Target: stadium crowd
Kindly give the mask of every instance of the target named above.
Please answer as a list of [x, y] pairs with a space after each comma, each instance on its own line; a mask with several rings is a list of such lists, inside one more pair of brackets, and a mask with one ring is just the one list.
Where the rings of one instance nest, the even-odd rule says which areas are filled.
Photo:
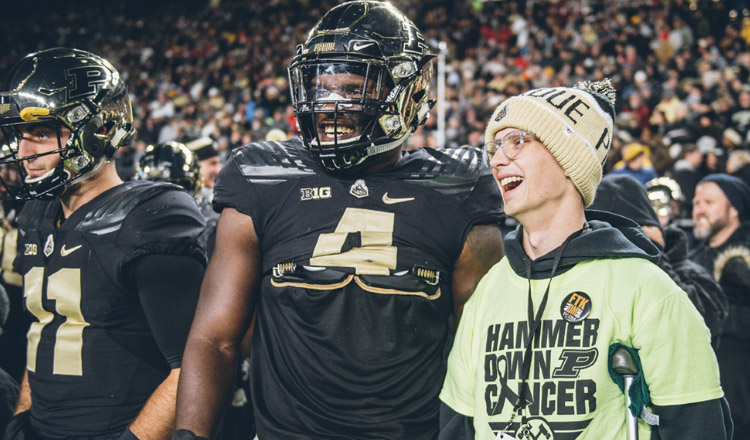
[[[610, 79], [616, 92], [614, 140], [604, 167], [605, 174], [630, 175], [650, 191], [656, 186], [666, 191], [667, 218], [647, 218], [642, 227], [666, 228], [671, 221], [688, 233], [679, 245], [680, 262], [687, 260], [688, 246], [703, 253], [706, 268], [714, 269], [715, 255], [747, 234], [733, 227], [720, 242], [713, 243], [715, 229], [693, 238], [694, 198], [697, 206], [711, 189], [721, 190], [744, 223], [750, 218], [750, 197], [746, 188], [722, 173], [735, 176], [750, 185], [750, 12], [742, 3], [699, 0], [503, 1], [391, 1], [415, 22], [436, 54], [445, 47], [445, 137], [438, 136], [438, 107], [431, 108], [432, 116], [408, 140], [405, 149], [477, 146], [484, 144], [488, 121], [501, 103], [528, 90], [568, 86], [578, 82]], [[71, 47], [93, 52], [112, 62], [128, 85], [137, 136], [135, 144], [118, 149], [116, 156], [117, 173], [125, 181], [135, 178], [137, 163], [149, 146], [177, 141], [191, 148], [206, 168], [210, 159], [215, 169], [198, 200], [210, 211], [213, 184], [221, 164], [232, 150], [262, 140], [282, 141], [300, 134], [291, 100], [287, 68], [295, 53], [294, 46], [306, 40], [307, 32], [326, 11], [342, 1], [288, 0], [190, 0], [182, 2], [90, 2], [71, 0], [64, 9], [44, 0], [40, 3], [17, 6], [5, 24], [6, 43], [0, 49], [0, 75], [28, 53], [55, 47]], [[748, 310], [744, 293], [746, 278], [730, 285], [729, 300]], [[748, 343], [743, 333], [741, 344], [724, 349], [746, 356]], [[726, 297], [720, 306], [722, 323], [727, 316]], [[746, 363], [732, 358], [723, 365]], [[745, 328], [736, 316], [728, 321]], [[659, 246], [664, 250], [666, 238], [661, 235]], [[707, 306], [699, 312], [709, 314], [712, 306]], [[731, 398], [748, 402], [745, 395]], [[709, 239], [702, 249], [698, 240]]]
[[[690, 175], [679, 180], [688, 202], [682, 213], [688, 217], [692, 188], [703, 174], [724, 170], [750, 178], [750, 153], [746, 152], [750, 122], [750, 16], [729, 2], [689, 1], [624, 1], [569, 2], [503, 2], [394, 1], [421, 29], [436, 53], [438, 41], [447, 42], [446, 113], [446, 145], [480, 144], [487, 119], [496, 105], [508, 96], [532, 88], [572, 84], [578, 81], [611, 78], [617, 91], [617, 141], [607, 169], [629, 167], [636, 173], [644, 166], [653, 166], [656, 175]], [[298, 134], [291, 106], [286, 69], [295, 46], [320, 15], [336, 2], [326, 1], [278, 0], [270, 2], [226, 1], [219, 2], [109, 3], [72, 2], [63, 10], [56, 8], [38, 16], [28, 6], [6, 24], [6, 43], [0, 50], [0, 72], [27, 53], [49, 47], [62, 46], [82, 48], [109, 58], [128, 78], [138, 131], [138, 151], [151, 144], [173, 140], [185, 142], [203, 136], [213, 136], [223, 152], [265, 137], [274, 128], [288, 135]], [[437, 146], [435, 116], [411, 139], [411, 147]], [[132, 150], [120, 151], [121, 167], [129, 174], [135, 161]]]

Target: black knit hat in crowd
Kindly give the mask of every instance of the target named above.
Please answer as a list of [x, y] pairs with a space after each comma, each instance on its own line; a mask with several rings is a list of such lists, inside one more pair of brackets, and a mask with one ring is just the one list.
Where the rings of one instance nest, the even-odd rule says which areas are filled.
[[644, 186], [634, 178], [628, 175], [609, 175], [604, 176], [596, 191], [596, 195], [593, 203], [589, 208], [615, 213], [633, 220], [641, 226], [654, 226], [661, 227], [658, 217], [651, 204]]
[[713, 182], [717, 184], [729, 200], [730, 204], [737, 210], [741, 223], [750, 219], [750, 187], [739, 178], [723, 173], [711, 174], [702, 179], [699, 184], [707, 182]]

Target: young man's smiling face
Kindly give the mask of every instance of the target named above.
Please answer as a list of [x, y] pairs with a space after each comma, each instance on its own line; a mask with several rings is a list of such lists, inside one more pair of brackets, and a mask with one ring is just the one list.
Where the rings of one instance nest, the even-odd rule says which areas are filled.
[[[500, 188], [504, 202], [505, 213], [523, 222], [523, 215], [530, 212], [553, 211], [561, 199], [572, 190], [577, 194], [577, 190], [562, 168], [549, 151], [533, 134], [529, 134], [516, 128], [506, 128], [495, 133], [495, 141], [505, 140], [505, 149], [498, 145], [490, 159], [493, 175]], [[524, 134], [521, 148], [517, 151], [520, 135]], [[517, 153], [515, 157], [509, 158], [505, 151], [511, 156]]]

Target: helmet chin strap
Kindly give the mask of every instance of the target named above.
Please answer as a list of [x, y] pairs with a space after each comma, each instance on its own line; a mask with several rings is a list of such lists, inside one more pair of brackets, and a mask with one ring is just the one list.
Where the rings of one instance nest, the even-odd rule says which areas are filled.
[[391, 142], [379, 145], [372, 145], [367, 148], [365, 156], [360, 160], [363, 160], [369, 157], [389, 151], [394, 149], [402, 145], [414, 132], [414, 128], [412, 127], [401, 137]]

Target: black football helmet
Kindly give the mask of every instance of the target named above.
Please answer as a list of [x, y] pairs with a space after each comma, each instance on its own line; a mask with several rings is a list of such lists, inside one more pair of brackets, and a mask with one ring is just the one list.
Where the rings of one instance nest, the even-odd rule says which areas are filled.
[[647, 182], [645, 186], [650, 201], [654, 209], [659, 216], [670, 219], [679, 214], [679, 210], [684, 198], [682, 191], [678, 183], [670, 177], [665, 176], [653, 179]]
[[414, 24], [390, 3], [374, 1], [351, 1], [335, 7], [325, 14], [308, 35], [307, 41], [298, 47], [288, 69], [293, 104], [304, 144], [324, 167], [331, 171], [354, 172], [370, 157], [399, 147], [418, 126], [424, 123], [434, 102], [430, 97], [432, 58], [424, 38]]
[[[0, 155], [0, 165], [9, 165], [16, 168], [21, 177], [21, 183], [16, 189], [2, 181], [3, 186], [17, 199], [54, 198], [73, 184], [93, 176], [106, 162], [110, 161], [118, 147], [130, 144], [135, 136], [131, 105], [125, 83], [117, 70], [105, 59], [85, 51], [67, 48], [54, 48], [27, 55], [8, 72], [0, 88], [0, 125], [9, 147], [6, 154]], [[24, 158], [18, 155], [23, 127], [30, 124], [44, 124], [54, 126], [58, 136], [56, 150]], [[58, 153], [60, 160], [54, 168], [42, 176], [30, 178], [23, 167], [24, 159]], [[60, 131], [63, 126], [72, 132], [66, 143], [60, 141]]]
[[136, 179], [141, 180], [160, 181], [173, 183], [183, 187], [190, 193], [195, 195], [199, 189], [200, 171], [198, 160], [194, 153], [181, 143], [172, 141], [156, 145], [149, 145], [139, 159], [136, 168]]

